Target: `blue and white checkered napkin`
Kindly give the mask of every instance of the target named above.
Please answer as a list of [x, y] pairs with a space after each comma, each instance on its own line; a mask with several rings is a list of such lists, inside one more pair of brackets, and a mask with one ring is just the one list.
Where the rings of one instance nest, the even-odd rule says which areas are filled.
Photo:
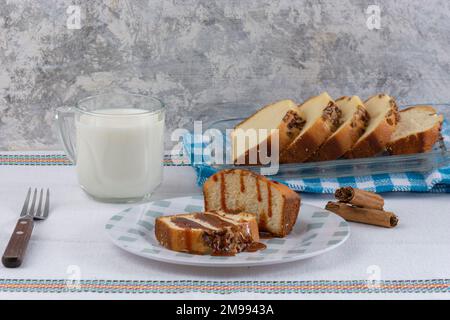
[[[287, 185], [292, 189], [300, 192], [319, 193], [334, 193], [336, 189], [345, 186], [350, 186], [369, 191], [378, 192], [419, 192], [450, 193], [450, 167], [446, 167], [426, 173], [418, 173], [410, 172], [404, 173], [382, 174], [352, 177], [332, 178], [300, 179], [276, 180]], [[202, 185], [208, 177], [218, 171], [208, 164], [208, 159], [203, 154], [203, 149], [206, 144], [202, 143], [202, 137], [196, 137], [192, 134], [188, 134], [183, 137], [184, 147], [191, 164], [197, 172], [197, 184]], [[450, 142], [450, 127], [444, 122], [442, 134], [446, 143]]]

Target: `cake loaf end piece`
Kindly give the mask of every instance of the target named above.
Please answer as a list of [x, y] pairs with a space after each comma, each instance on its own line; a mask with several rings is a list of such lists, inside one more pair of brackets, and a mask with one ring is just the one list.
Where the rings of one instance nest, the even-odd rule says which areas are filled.
[[300, 207], [300, 196], [294, 191], [284, 185], [247, 170], [233, 169], [218, 172], [209, 178], [204, 184], [203, 189], [205, 204], [205, 210], [209, 211], [220, 210], [230, 213], [248, 212], [256, 214], [260, 231], [269, 232], [275, 236], [283, 237], [290, 233], [296, 222]]

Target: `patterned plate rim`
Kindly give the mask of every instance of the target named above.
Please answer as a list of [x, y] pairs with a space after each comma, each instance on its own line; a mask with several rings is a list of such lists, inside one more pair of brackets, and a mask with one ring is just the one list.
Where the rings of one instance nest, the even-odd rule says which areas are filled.
[[[180, 257], [176, 258], [170, 257], [167, 258], [158, 254], [148, 253], [150, 252], [142, 253], [142, 252], [129, 247], [124, 247], [122, 243], [115, 238], [107, 227], [113, 219], [112, 219], [117, 213], [110, 217], [105, 225], [105, 230], [109, 238], [116, 246], [125, 251], [138, 256], [151, 260], [178, 265], [182, 265], [202, 267], [246, 267], [263, 266], [287, 263], [297, 261], [308, 259], [328, 252], [335, 249], [345, 243], [350, 236], [351, 231], [350, 226], [343, 218], [328, 210], [302, 202], [301, 207], [306, 206], [314, 209], [318, 209], [322, 211], [326, 211], [340, 221], [340, 224], [344, 223], [347, 233], [339, 242], [328, 246], [324, 249], [308, 253], [293, 254], [291, 258], [281, 259], [277, 258], [264, 260], [248, 260], [240, 262], [233, 261], [232, 259], [223, 261], [219, 260], [198, 261], [192, 260], [187, 260]], [[192, 197], [175, 197], [156, 200], [159, 201], [170, 201], [184, 199], [192, 199]], [[127, 212], [134, 207], [130, 207], [118, 212], [121, 213]], [[138, 206], [142, 206], [150, 204], [151, 202], [136, 205]], [[170, 250], [162, 246], [161, 246], [160, 250]]]

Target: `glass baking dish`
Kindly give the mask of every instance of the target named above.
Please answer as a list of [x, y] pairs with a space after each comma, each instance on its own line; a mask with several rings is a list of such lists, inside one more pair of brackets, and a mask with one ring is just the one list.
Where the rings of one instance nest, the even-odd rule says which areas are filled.
[[[425, 153], [406, 155], [393, 155], [385, 154], [370, 158], [352, 159], [342, 159], [330, 161], [290, 164], [280, 164], [278, 172], [274, 177], [285, 180], [290, 179], [336, 178], [341, 177], [358, 176], [395, 173], [404, 172], [427, 172], [450, 164], [450, 150], [449, 146], [450, 140], [450, 134], [447, 121], [445, 119], [442, 131], [443, 138], [436, 143], [432, 151]], [[214, 122], [209, 125], [208, 129], [214, 128], [219, 130], [224, 134], [227, 129], [231, 129], [245, 118], [234, 118]], [[212, 167], [218, 170], [234, 168], [240, 168], [260, 172], [261, 166], [237, 166], [229, 164], [211, 164]], [[417, 104], [420, 105], [432, 105], [439, 113], [444, 115], [444, 120], [450, 112], [450, 104]], [[409, 107], [418, 105], [409, 105], [399, 109]]]

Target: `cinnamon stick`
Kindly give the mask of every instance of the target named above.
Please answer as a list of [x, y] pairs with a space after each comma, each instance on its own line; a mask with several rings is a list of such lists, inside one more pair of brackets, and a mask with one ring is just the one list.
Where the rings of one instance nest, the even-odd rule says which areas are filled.
[[352, 206], [344, 203], [338, 202], [330, 202], [326, 205], [326, 209], [333, 212], [337, 214], [346, 220], [356, 222], [367, 224], [380, 226], [384, 227], [389, 228], [395, 227], [398, 223], [398, 217], [394, 213], [377, 209], [363, 208]]
[[384, 203], [384, 199], [379, 195], [375, 193], [354, 188], [350, 187], [342, 187], [344, 188], [337, 189], [335, 193], [335, 198], [341, 202], [348, 203], [359, 207], [383, 210]]

